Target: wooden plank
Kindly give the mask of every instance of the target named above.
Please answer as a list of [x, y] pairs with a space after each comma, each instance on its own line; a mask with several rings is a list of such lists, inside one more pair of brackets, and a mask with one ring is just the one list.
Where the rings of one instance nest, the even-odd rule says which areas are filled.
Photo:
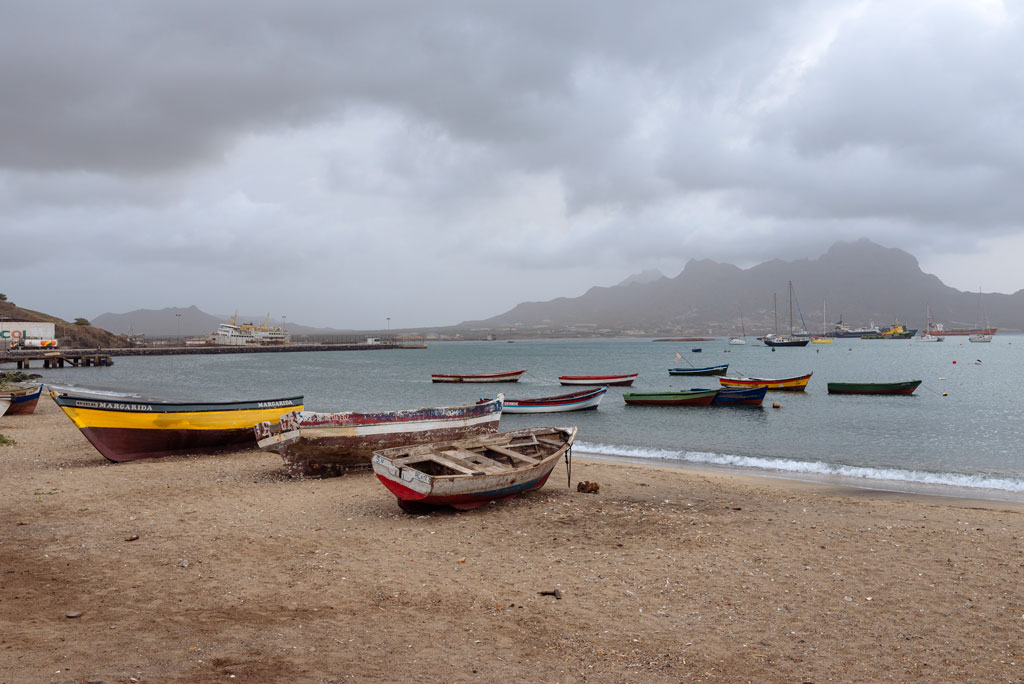
[[471, 464], [453, 460], [435, 452], [427, 452], [402, 457], [397, 459], [391, 459], [392, 465], [399, 467], [405, 467], [412, 463], [417, 463], [425, 461], [433, 461], [457, 471], [467, 474], [476, 474], [481, 470]]
[[481, 472], [479, 468], [466, 467], [471, 464], [464, 465], [438, 454], [430, 454], [429, 459], [452, 469], [472, 475]]
[[497, 445], [493, 445], [486, 448], [519, 461], [534, 465], [540, 462], [538, 459], [522, 454], [510, 449]]
[[540, 443], [545, 444], [549, 446], [555, 447], [560, 449], [564, 445], [563, 441], [550, 438], [546, 437], [536, 437], [536, 440]]
[[448, 450], [441, 452], [444, 456], [456, 462], [464, 463], [469, 467], [475, 467], [486, 472], [492, 473], [507, 472], [510, 467], [476, 452], [463, 450]]

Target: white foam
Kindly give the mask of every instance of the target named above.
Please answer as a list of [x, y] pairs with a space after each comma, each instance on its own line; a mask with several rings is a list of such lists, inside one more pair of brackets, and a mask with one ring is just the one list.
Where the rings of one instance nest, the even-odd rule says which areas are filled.
[[746, 469], [753, 469], [796, 474], [849, 478], [859, 480], [902, 482], [913, 484], [996, 490], [1019, 493], [1024, 491], [1024, 480], [994, 476], [884, 468], [853, 466], [815, 461], [805, 461], [783, 458], [744, 456], [706, 452], [686, 451], [586, 443], [578, 442], [574, 452], [644, 460], [665, 460]]

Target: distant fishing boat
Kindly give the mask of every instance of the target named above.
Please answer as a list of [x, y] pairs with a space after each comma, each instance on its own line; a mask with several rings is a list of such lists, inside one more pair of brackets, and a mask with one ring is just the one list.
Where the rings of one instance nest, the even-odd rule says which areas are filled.
[[527, 370], [516, 370], [518, 371], [478, 374], [468, 374], [464, 373], [450, 374], [431, 374], [432, 382], [437, 383], [486, 383], [517, 382]]
[[372, 467], [377, 477], [397, 498], [399, 507], [412, 514], [428, 506], [448, 506], [462, 510], [475, 509], [488, 503], [538, 489], [543, 486], [560, 459], [564, 456], [567, 462], [577, 431], [576, 427], [546, 428], [529, 428], [468, 439], [394, 448], [375, 451], [372, 456]]
[[[596, 410], [602, 398], [607, 391], [607, 387], [599, 387], [561, 395], [535, 398], [515, 399], [507, 398], [504, 403], [503, 413], [548, 413], [587, 410]], [[479, 404], [488, 400], [480, 400]]]
[[630, 392], [622, 394], [625, 404], [643, 406], [707, 406], [711, 404], [719, 390], [715, 389], [699, 389], [695, 390], [688, 390], [657, 392]]
[[922, 382], [920, 379], [910, 381], [878, 383], [857, 383], [831, 382], [827, 383], [827, 390], [829, 394], [856, 394], [879, 395], [911, 395]]
[[638, 376], [638, 373], [630, 374], [608, 375], [572, 376], [565, 375], [557, 377], [561, 385], [607, 386], [630, 386]]
[[51, 391], [50, 396], [100, 453], [110, 461], [120, 462], [178, 454], [208, 453], [254, 447], [256, 442], [252, 427], [262, 421], [279, 420], [284, 413], [303, 408], [303, 396], [274, 399], [221, 402], [167, 402], [73, 395]]
[[786, 378], [769, 379], [765, 378], [742, 377], [738, 378], [720, 377], [719, 382], [724, 387], [763, 387], [771, 391], [804, 391], [813, 372], [805, 375]]
[[[767, 391], [767, 387], [722, 387], [717, 390], [717, 393], [711, 403], [712, 406], [761, 406]], [[703, 388], [692, 388], [690, 389], [697, 390]]]
[[688, 367], [668, 368], [669, 375], [713, 376], [714, 375], [725, 375], [728, 368], [728, 364], [722, 364], [706, 367]]
[[882, 330], [876, 333], [867, 333], [861, 336], [861, 339], [871, 340], [882, 339], [910, 339], [917, 333], [917, 329], [907, 329], [897, 320], [893, 324]]
[[944, 341], [944, 337], [936, 336], [926, 332], [919, 334], [919, 336], [915, 339], [919, 342], [940, 342]]
[[835, 325], [833, 329], [832, 337], [837, 338], [861, 338], [866, 335], [875, 334], [880, 334], [881, 330], [871, 322], [868, 327], [851, 328], [843, 322], [841, 318]]

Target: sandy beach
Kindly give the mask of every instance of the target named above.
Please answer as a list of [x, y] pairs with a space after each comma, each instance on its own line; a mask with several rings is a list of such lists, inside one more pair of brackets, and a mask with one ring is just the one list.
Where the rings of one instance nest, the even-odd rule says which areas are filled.
[[[0, 562], [0, 682], [473, 682], [1021, 682], [1024, 678], [1024, 511], [1020, 504], [888, 494], [775, 479], [574, 459], [571, 489], [561, 466], [541, 491], [473, 511], [407, 516], [369, 471], [328, 480], [287, 479], [280, 457], [254, 450], [216, 456], [171, 458], [117, 465], [106, 462], [46, 396], [32, 416], [0, 417], [0, 432], [17, 442], [1, 449]], [[580, 480], [599, 483], [598, 494], [576, 492]]]

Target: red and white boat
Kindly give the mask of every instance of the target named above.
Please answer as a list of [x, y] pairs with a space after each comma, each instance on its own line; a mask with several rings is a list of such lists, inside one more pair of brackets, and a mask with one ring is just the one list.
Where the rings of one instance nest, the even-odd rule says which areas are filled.
[[337, 475], [346, 470], [368, 468], [371, 456], [375, 450], [455, 439], [463, 439], [497, 432], [505, 396], [500, 395], [486, 403], [447, 407], [427, 407], [411, 410], [367, 412], [351, 411], [332, 413], [293, 411], [284, 414], [278, 423], [263, 422], [254, 426], [258, 447], [281, 454], [290, 474], [321, 476]]
[[519, 399], [506, 399], [503, 408], [503, 413], [544, 413], [563, 412], [581, 410], [596, 410], [602, 398], [607, 391], [605, 386], [556, 396]]
[[449, 506], [463, 510], [475, 509], [492, 501], [506, 498], [542, 487], [560, 458], [565, 456], [567, 461], [577, 431], [577, 427], [522, 429], [478, 438], [375, 451], [372, 457], [372, 465], [377, 478], [398, 498], [398, 505], [408, 512], [416, 512], [428, 506]]
[[613, 386], [630, 386], [638, 376], [638, 372], [632, 374], [610, 375], [576, 376], [559, 376], [558, 380], [563, 385]]
[[432, 374], [432, 382], [437, 383], [488, 383], [511, 382], [517, 382], [527, 370], [518, 370], [516, 371], [482, 374]]

